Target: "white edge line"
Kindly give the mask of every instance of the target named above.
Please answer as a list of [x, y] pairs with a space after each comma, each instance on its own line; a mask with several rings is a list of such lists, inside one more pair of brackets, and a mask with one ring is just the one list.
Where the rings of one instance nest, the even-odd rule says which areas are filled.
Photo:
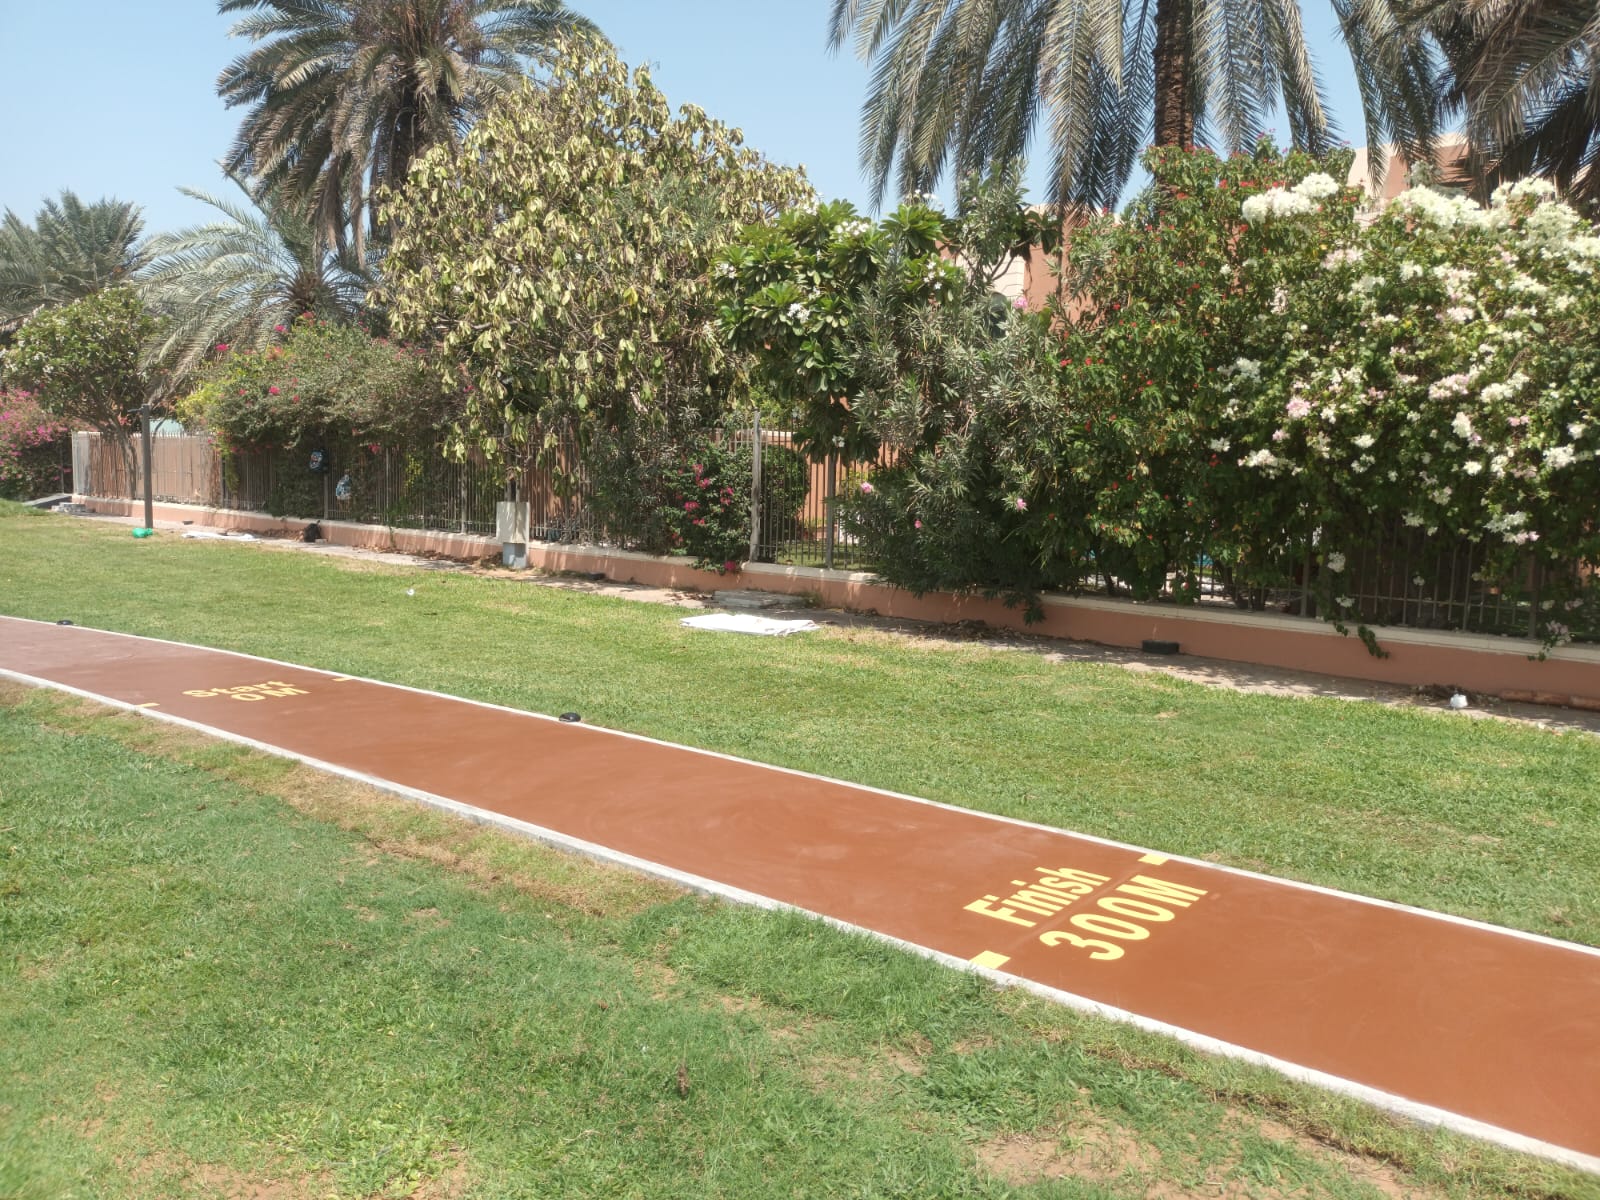
[[1439, 1127], [1599, 1175], [1600, 1157], [1592, 1156], [1304, 1066], [1015, 975], [983, 966], [947, 953], [613, 849], [534, 824], [340, 766], [245, 736], [1, 667], [0, 676], [85, 698], [126, 712], [183, 727], [293, 761], [474, 821], [526, 836], [533, 840], [675, 883], [693, 891], [765, 910], [797, 912], [843, 931], [868, 937], [954, 969], [976, 974], [1001, 987], [1017, 987], [1079, 1011], [1172, 1038], [1193, 1049], [1266, 1067], [1292, 1079], [1340, 1094], [1425, 1124]]
[[[930, 799], [719, 752], [585, 723], [569, 725], [550, 715], [436, 691], [318, 668], [242, 652], [73, 624], [74, 629], [241, 658], [313, 673], [470, 705], [518, 716], [562, 724], [571, 730], [602, 734], [876, 794], [904, 801], [1053, 834], [1063, 835], [1134, 853], [1163, 853], [1172, 862], [1383, 908], [1523, 940], [1574, 953], [1600, 958], [1600, 948], [1376, 897], [1362, 895], [1294, 879], [1285, 878], [1000, 814]], [[0, 614], [0, 622], [7, 620], [49, 626], [54, 623]], [[90, 693], [81, 693], [95, 700], [105, 699]], [[0, 674], [14, 674], [1, 668]]]

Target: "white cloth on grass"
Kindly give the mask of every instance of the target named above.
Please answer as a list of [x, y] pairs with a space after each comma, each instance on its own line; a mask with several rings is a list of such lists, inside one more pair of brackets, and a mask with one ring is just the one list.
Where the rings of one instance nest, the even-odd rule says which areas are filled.
[[814, 630], [820, 627], [815, 622], [805, 619], [784, 620], [749, 614], [713, 613], [681, 619], [681, 624], [692, 628], [766, 636], [784, 636], [794, 633]]

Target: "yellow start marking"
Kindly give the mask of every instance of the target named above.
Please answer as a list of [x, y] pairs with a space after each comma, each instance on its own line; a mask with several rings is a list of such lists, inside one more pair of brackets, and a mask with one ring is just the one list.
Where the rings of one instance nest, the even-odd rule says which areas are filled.
[[340, 675], [331, 677], [331, 681], [350, 681], [353, 677]]
[[143, 703], [136, 706], [137, 708], [144, 709], [159, 707], [159, 704], [152, 702]]
[[280, 681], [268, 681], [262, 683], [210, 689], [186, 690], [183, 695], [198, 698], [222, 697], [242, 701], [252, 702], [275, 698], [282, 698], [308, 694], [305, 690]]
[[990, 969], [998, 969], [1011, 960], [1009, 956], [990, 951], [984, 951], [969, 960], [975, 965]]
[[1165, 865], [1168, 861], [1168, 857], [1164, 855], [1156, 853], [1149, 853], [1140, 857], [1138, 861], [1145, 864], [1154, 865]]

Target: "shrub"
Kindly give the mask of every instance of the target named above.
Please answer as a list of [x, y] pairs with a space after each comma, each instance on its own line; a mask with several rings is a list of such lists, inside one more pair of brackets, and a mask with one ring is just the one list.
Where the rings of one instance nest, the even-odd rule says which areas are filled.
[[[261, 352], [235, 351], [223, 344], [198, 387], [177, 405], [178, 415], [187, 425], [212, 431], [224, 455], [247, 450], [287, 450], [308, 467], [312, 452], [323, 452], [325, 473], [341, 472], [362, 460], [367, 446], [433, 447], [459, 409], [461, 396], [445, 392], [422, 350], [375, 337], [358, 328], [323, 322], [307, 315], [278, 330], [281, 341]], [[308, 469], [279, 472], [269, 504], [274, 512], [301, 515], [322, 511], [322, 479]]]
[[61, 461], [65, 442], [70, 433], [66, 423], [46, 412], [29, 393], [21, 391], [0, 391], [0, 498], [27, 499], [59, 491], [63, 484]]
[[[1513, 619], [1558, 642], [1589, 612], [1584, 564], [1600, 562], [1600, 493], [1587, 484], [1600, 443], [1600, 237], [1541, 184], [1503, 188], [1489, 207], [1425, 188], [1412, 189], [1369, 220], [1357, 220], [1361, 195], [1339, 184], [1348, 162], [1281, 153], [1264, 140], [1250, 156], [1158, 149], [1145, 157], [1154, 182], [1121, 217], [1092, 216], [1072, 233], [1059, 298], [1043, 313], [1014, 308], [986, 326], [993, 304], [971, 286], [932, 306], [863, 305], [869, 318], [850, 349], [863, 389], [853, 408], [880, 439], [903, 449], [898, 465], [848, 502], [846, 513], [889, 579], [915, 589], [973, 587], [1027, 602], [1041, 589], [1098, 580], [1138, 596], [1198, 600], [1200, 565], [1214, 566], [1239, 604], [1261, 606], [1269, 589], [1309, 582], [1323, 614], [1337, 621], [1383, 620], [1392, 611], [1357, 601], [1362, 592], [1435, 586], [1424, 566], [1412, 580], [1384, 580], [1407, 537], [1429, 537], [1460, 582], [1439, 581], [1453, 602], [1511, 599]], [[1359, 559], [1370, 577], [1353, 581]]]

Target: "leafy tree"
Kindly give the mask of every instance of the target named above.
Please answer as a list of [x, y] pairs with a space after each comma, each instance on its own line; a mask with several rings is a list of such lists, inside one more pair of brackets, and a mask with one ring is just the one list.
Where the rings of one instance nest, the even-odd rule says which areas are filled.
[[944, 215], [920, 202], [903, 205], [880, 224], [859, 217], [849, 202], [795, 208], [769, 224], [751, 226], [718, 264], [727, 298], [720, 313], [732, 345], [753, 355], [757, 376], [775, 399], [789, 407], [797, 443], [815, 458], [836, 457], [845, 462], [876, 458], [878, 441], [860, 425], [854, 406], [862, 388], [852, 352], [866, 294], [890, 276], [923, 304], [960, 282], [960, 271], [939, 256], [947, 232]]
[[323, 320], [353, 322], [362, 311], [365, 294], [373, 280], [372, 270], [349, 250], [330, 251], [320, 248], [309, 221], [277, 191], [264, 192], [258, 204], [251, 204], [247, 181], [234, 177], [245, 202], [224, 200], [187, 188], [180, 191], [217, 209], [224, 219], [151, 238], [145, 248], [150, 261], [137, 280], [147, 304], [165, 318], [162, 333], [151, 351], [156, 359], [171, 369], [175, 380], [184, 381], [222, 344], [238, 350], [263, 350], [283, 336], [296, 319], [307, 313]]
[[440, 146], [419, 159], [403, 192], [391, 196], [383, 214], [394, 230], [379, 296], [398, 335], [436, 344], [444, 380], [471, 387], [453, 450], [460, 455], [473, 446], [505, 461], [531, 449], [553, 452], [563, 430], [576, 432], [594, 469], [610, 460], [618, 474], [654, 478], [689, 431], [703, 432], [719, 417], [737, 373], [716, 323], [716, 297], [708, 279], [715, 257], [745, 226], [811, 195], [801, 173], [774, 165], [743, 145], [739, 134], [688, 105], [674, 115], [644, 69], [631, 73], [608, 49], [574, 44], [562, 53], [544, 87], [526, 86], [506, 96], [476, 124], [459, 156]]
[[[1208, 127], [1231, 149], [1245, 151], [1281, 100], [1296, 146], [1320, 154], [1331, 147], [1332, 131], [1303, 31], [1298, 0], [1145, 0], [1127, 6], [1107, 0], [834, 0], [829, 37], [836, 48], [850, 39], [875, 72], [862, 117], [862, 157], [881, 199], [898, 156], [900, 185], [909, 192], [932, 187], [947, 169], [987, 171], [1022, 159], [1041, 113], [1047, 113], [1052, 154], [1051, 201], [1100, 207], [1115, 203], [1152, 128], [1156, 145], [1191, 148]], [[1401, 35], [1391, 0], [1332, 0], [1361, 88], [1369, 144], [1397, 141], [1412, 161], [1429, 161], [1437, 120], [1438, 69], [1426, 45]]]
[[492, 99], [513, 89], [522, 78], [528, 56], [546, 53], [560, 35], [594, 31], [592, 25], [556, 0], [219, 0], [219, 13], [245, 13], [230, 32], [258, 44], [227, 67], [218, 79], [218, 92], [230, 107], [248, 107], [224, 166], [231, 174], [256, 179], [307, 209], [321, 244], [343, 243], [347, 224], [359, 259], [367, 236], [362, 213], [376, 219], [376, 195], [384, 184], [400, 184], [417, 155], [435, 145], [456, 148], [466, 130]]
[[1539, 0], [1533, 3], [1505, 5], [1468, 4], [1461, 0], [1426, 0], [1410, 14], [1410, 32], [1435, 37], [1453, 68], [1454, 83], [1448, 99], [1455, 111], [1464, 112], [1472, 143], [1487, 161], [1489, 184], [1533, 174], [1545, 175], [1576, 199], [1600, 202], [1600, 110], [1600, 4], [1593, 0]]
[[130, 287], [108, 287], [78, 300], [37, 312], [22, 324], [5, 356], [6, 378], [11, 385], [31, 391], [43, 409], [72, 424], [89, 426], [120, 448], [128, 465], [130, 485], [136, 478], [132, 433], [138, 426], [140, 407], [160, 391], [160, 380], [144, 370], [144, 347], [158, 332], [158, 323]]
[[59, 200], [46, 200], [31, 226], [8, 209], [0, 223], [0, 329], [12, 327], [40, 306], [66, 303], [125, 280], [144, 260], [137, 244], [144, 224], [138, 208], [130, 203], [107, 199], [85, 204], [71, 190], [63, 190]]

